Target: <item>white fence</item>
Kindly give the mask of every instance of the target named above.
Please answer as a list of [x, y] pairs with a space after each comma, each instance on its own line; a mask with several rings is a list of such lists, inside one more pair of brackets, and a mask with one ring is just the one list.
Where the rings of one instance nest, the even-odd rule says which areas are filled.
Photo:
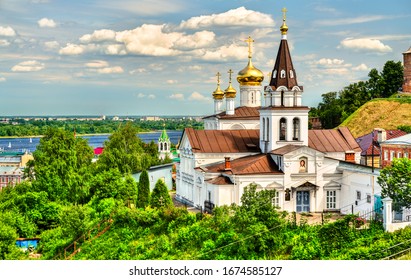
[[403, 208], [403, 212], [397, 212], [393, 211], [392, 206], [392, 199], [388, 197], [383, 199], [383, 219], [384, 229], [389, 232], [392, 232], [399, 229], [403, 228], [407, 226], [411, 226], [411, 209]]

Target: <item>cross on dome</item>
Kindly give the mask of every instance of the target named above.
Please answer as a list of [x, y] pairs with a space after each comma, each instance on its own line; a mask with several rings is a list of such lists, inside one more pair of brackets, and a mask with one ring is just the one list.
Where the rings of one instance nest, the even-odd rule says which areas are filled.
[[244, 41], [248, 43], [248, 48], [249, 48], [248, 52], [249, 52], [248, 58], [252, 58], [252, 43], [255, 41], [250, 37], [252, 36], [248, 36], [248, 37], [249, 38]]

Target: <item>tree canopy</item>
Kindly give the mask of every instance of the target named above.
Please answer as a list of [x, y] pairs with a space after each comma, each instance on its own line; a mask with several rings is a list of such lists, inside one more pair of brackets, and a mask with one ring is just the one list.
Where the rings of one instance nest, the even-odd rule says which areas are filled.
[[411, 160], [407, 158], [395, 158], [390, 165], [381, 170], [380, 175], [378, 178], [378, 182], [382, 188], [382, 197], [390, 197], [394, 202], [399, 207], [403, 206], [411, 209]]
[[166, 185], [160, 178], [156, 183], [151, 195], [150, 199], [150, 203], [152, 207], [169, 207], [173, 204]]

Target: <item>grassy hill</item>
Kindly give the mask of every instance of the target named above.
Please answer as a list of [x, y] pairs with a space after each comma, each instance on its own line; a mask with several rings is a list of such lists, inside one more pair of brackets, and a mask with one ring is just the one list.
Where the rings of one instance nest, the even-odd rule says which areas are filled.
[[348, 127], [354, 136], [355, 138], [371, 132], [374, 128], [395, 129], [400, 125], [411, 125], [411, 100], [410, 96], [403, 95], [401, 98], [375, 99], [368, 102], [362, 106], [343, 122], [340, 126], [344, 126]]

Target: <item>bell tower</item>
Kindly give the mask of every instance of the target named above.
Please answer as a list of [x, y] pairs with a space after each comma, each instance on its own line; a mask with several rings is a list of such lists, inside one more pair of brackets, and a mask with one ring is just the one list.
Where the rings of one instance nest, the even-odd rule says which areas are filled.
[[407, 51], [403, 53], [403, 57], [404, 73], [404, 79], [402, 89], [403, 92], [411, 93], [411, 46]]
[[298, 85], [296, 72], [292, 62], [287, 40], [288, 27], [286, 23], [286, 14], [287, 10], [282, 8], [283, 16], [283, 23], [280, 28], [281, 34], [281, 40], [274, 67], [271, 74], [271, 79], [269, 85], [265, 87], [264, 93], [265, 97], [265, 106], [260, 109], [260, 148], [262, 152], [266, 153], [270, 151], [289, 144], [308, 146], [308, 116], [309, 108], [302, 105], [302, 97], [303, 87]]

